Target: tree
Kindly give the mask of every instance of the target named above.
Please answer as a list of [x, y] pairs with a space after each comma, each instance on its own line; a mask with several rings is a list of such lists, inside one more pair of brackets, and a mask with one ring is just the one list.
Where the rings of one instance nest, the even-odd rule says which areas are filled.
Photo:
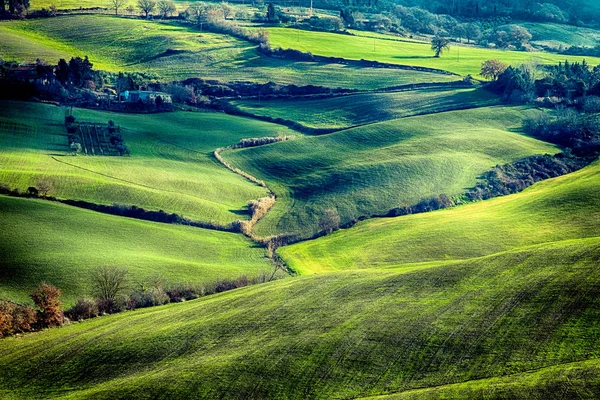
[[465, 35], [469, 43], [470, 43], [472, 39], [473, 41], [477, 41], [482, 37], [482, 33], [480, 28], [478, 24], [473, 23], [470, 23], [466, 25], [465, 30]]
[[137, 4], [139, 9], [144, 13], [146, 18], [148, 18], [148, 16], [154, 9], [157, 3], [153, 0], [138, 0]]
[[161, 0], [157, 2], [157, 7], [161, 14], [163, 19], [166, 18], [173, 13], [176, 9], [174, 2], [171, 0]]
[[41, 283], [31, 295], [31, 297], [35, 304], [39, 308], [38, 315], [38, 322], [41, 327], [49, 327], [62, 325], [63, 320], [62, 303], [59, 299], [61, 291], [54, 286], [46, 283]]
[[57, 80], [63, 84], [67, 83], [69, 79], [69, 66], [66, 61], [65, 59], [60, 59], [56, 68], [55, 73]]
[[230, 4], [226, 2], [222, 2], [221, 5], [222, 12], [225, 19], [228, 19], [235, 16], [235, 10]]
[[438, 36], [436, 36], [432, 39], [431, 44], [431, 48], [435, 53], [434, 57], [439, 58], [442, 53], [446, 50], [449, 50], [450, 46], [449, 47], [450, 40], [446, 38]]
[[196, 2], [191, 4], [187, 10], [188, 14], [189, 14], [191, 19], [195, 19], [198, 25], [200, 25], [201, 24], [206, 12], [206, 7], [203, 3], [199, 2]]
[[110, 0], [110, 3], [115, 10], [115, 15], [118, 15], [118, 9], [125, 5], [125, 0]]
[[495, 59], [493, 60], [488, 60], [482, 63], [481, 72], [480, 72], [482, 76], [488, 79], [497, 80], [500, 75], [508, 68], [508, 64], [502, 62], [499, 60]]
[[135, 9], [132, 5], [128, 5], [125, 10], [126, 10], [129, 15], [133, 15], [134, 11], [135, 13]]
[[102, 267], [92, 272], [92, 285], [95, 296], [103, 303], [103, 308], [110, 311], [115, 307], [117, 297], [123, 292], [126, 286], [126, 281], [127, 271], [125, 268], [113, 267]]
[[277, 15], [275, 7], [273, 4], [274, 3], [269, 3], [267, 8], [267, 12], [266, 16], [268, 21], [271, 22], [273, 22], [277, 20]]
[[37, 184], [37, 188], [40, 194], [44, 197], [46, 197], [48, 193], [52, 188], [52, 186], [49, 182], [45, 181], [39, 181]]

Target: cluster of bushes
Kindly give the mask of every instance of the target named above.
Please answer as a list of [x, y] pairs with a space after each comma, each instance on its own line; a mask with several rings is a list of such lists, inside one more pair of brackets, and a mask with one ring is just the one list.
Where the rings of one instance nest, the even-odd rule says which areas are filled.
[[239, 227], [239, 231], [240, 231], [249, 237], [254, 238], [252, 230], [256, 223], [262, 219], [269, 211], [274, 205], [276, 201], [275, 195], [271, 195], [266, 197], [255, 200], [250, 200], [248, 203], [248, 209], [252, 219], [246, 221], [238, 220], [234, 224]]
[[64, 320], [62, 309], [62, 303], [59, 298], [61, 294], [60, 290], [53, 286], [46, 283], [41, 283], [34, 291], [31, 295], [31, 297], [37, 309], [2, 300], [0, 300], [0, 337], [4, 337], [18, 333], [33, 331], [49, 327], [60, 326]]
[[271, 273], [263, 272], [253, 277], [243, 275], [235, 279], [218, 279], [206, 285], [178, 284], [168, 286], [160, 279], [155, 279], [149, 282], [140, 282], [133, 284], [129, 282], [127, 269], [114, 267], [102, 267], [92, 272], [92, 297], [78, 299], [76, 304], [64, 313], [70, 320], [79, 321], [107, 314], [119, 313], [128, 310], [150, 307], [196, 299], [205, 296], [252, 285], [268, 282], [276, 278], [275, 272]]
[[240, 140], [237, 144], [231, 146], [232, 150], [233, 149], [252, 147], [260, 146], [268, 144], [280, 142], [294, 139], [296, 136], [279, 136], [275, 137], [250, 138]]
[[581, 113], [574, 109], [560, 109], [553, 115], [544, 112], [540, 112], [535, 115], [524, 120], [523, 128], [526, 133], [539, 138], [545, 141], [553, 143], [572, 149], [574, 153], [580, 156], [592, 155], [600, 152], [600, 117], [596, 114]]
[[505, 99], [515, 102], [530, 102], [540, 98], [549, 98], [553, 97], [564, 100], [568, 103], [576, 101], [582, 102], [585, 96], [600, 96], [600, 66], [591, 67], [584, 61], [580, 63], [570, 63], [566, 61], [557, 65], [544, 67], [543, 77], [537, 79], [535, 67], [526, 65], [517, 67], [509, 66], [489, 87], [494, 91], [503, 95]]
[[395, 208], [389, 211], [385, 216], [390, 217], [420, 213], [433, 211], [445, 208], [452, 207], [457, 204], [452, 198], [445, 194], [438, 195], [434, 195], [421, 200], [421, 201], [414, 205], [410, 206], [403, 206]]
[[465, 195], [466, 199], [470, 201], [484, 200], [494, 197], [511, 194], [521, 191], [539, 181], [559, 176], [581, 169], [591, 161], [590, 159], [576, 157], [569, 152], [565, 152], [553, 156], [547, 155], [539, 155], [527, 157], [510, 164], [498, 165], [491, 170], [486, 172], [482, 175], [481, 180], [475, 187], [470, 189]]

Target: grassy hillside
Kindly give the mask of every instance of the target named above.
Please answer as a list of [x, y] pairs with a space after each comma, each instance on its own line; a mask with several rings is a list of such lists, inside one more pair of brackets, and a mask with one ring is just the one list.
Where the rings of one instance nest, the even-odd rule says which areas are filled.
[[[360, 36], [354, 36], [320, 32], [302, 31], [286, 28], [270, 28], [270, 41], [273, 46], [280, 46], [284, 48], [291, 48], [310, 52], [316, 55], [341, 57], [355, 60], [364, 59], [398, 64], [436, 68], [446, 70], [463, 75], [470, 74], [474, 76], [479, 74], [482, 62], [491, 59], [499, 59], [507, 63], [514, 64], [526, 63], [530, 61], [546, 64], [555, 64], [566, 59], [570, 61], [581, 61], [583, 57], [578, 57], [538, 52], [534, 53], [511, 51], [495, 50], [473, 47], [453, 45], [441, 58], [434, 58], [429, 43], [401, 40], [395, 40], [391, 37], [385, 39]], [[600, 59], [592, 57], [584, 57], [591, 65], [600, 64]], [[375, 43], [375, 51], [372, 50]]]
[[456, 79], [446, 75], [394, 70], [382, 74], [379, 68], [356, 68], [339, 65], [316, 63], [297, 63], [267, 57], [259, 54], [251, 43], [225, 35], [209, 33], [178, 25], [134, 19], [118, 18], [105, 15], [76, 15], [56, 18], [6, 22], [0, 25], [3, 45], [0, 49], [2, 59], [34, 62], [38, 57], [54, 64], [61, 58], [88, 55], [95, 68], [115, 72], [121, 71], [142, 72], [169, 79], [181, 79], [191, 77], [200, 77], [232, 81], [236, 80], [273, 81], [285, 84], [330, 86], [366, 89], [422, 82], [445, 81]]
[[600, 39], [600, 31], [598, 30], [573, 26], [569, 25], [548, 23], [522, 23], [521, 25], [527, 28], [533, 36], [532, 43], [556, 49], [565, 48], [573, 46], [588, 47], [593, 47], [597, 46]]
[[253, 276], [263, 271], [273, 271], [271, 266], [263, 251], [241, 235], [181, 226], [155, 223], [108, 215], [45, 201], [0, 196], [0, 218], [2, 225], [0, 238], [0, 298], [21, 302], [30, 302], [28, 296], [41, 281], [51, 282], [62, 290], [67, 304], [71, 304], [80, 296], [90, 295], [90, 271], [98, 267], [112, 265], [129, 268], [131, 283], [149, 281], [158, 277], [174, 284], [192, 283], [203, 284], [222, 278], [236, 278], [243, 274]]
[[[249, 398], [330, 399], [369, 396], [514, 374], [596, 358], [600, 339], [597, 322], [600, 317], [600, 271], [596, 266], [600, 251], [599, 238], [564, 242], [464, 262], [406, 270], [369, 270], [324, 274], [251, 287], [181, 304], [135, 311], [0, 341], [0, 389], [5, 396], [113, 399], [138, 398]], [[593, 366], [571, 372], [571, 378], [585, 385], [597, 384], [597, 372], [588, 380], [594, 370]], [[539, 399], [540, 391], [521, 391], [519, 398]], [[526, 379], [533, 389], [536, 375]], [[472, 398], [467, 390], [461, 398]], [[578, 387], [579, 394], [590, 388]]]
[[516, 133], [527, 110], [522, 108], [500, 107], [485, 107], [477, 109], [450, 112], [392, 120], [317, 137], [302, 137], [295, 140], [266, 146], [224, 153], [225, 158], [238, 167], [264, 180], [279, 196], [274, 209], [256, 226], [259, 234], [272, 234], [280, 232], [296, 232], [306, 236], [317, 230], [325, 209], [334, 209], [339, 213], [342, 223], [361, 216], [387, 212], [391, 208], [403, 205], [411, 205], [428, 196], [444, 193], [451, 195], [463, 193], [466, 188], [474, 186], [479, 175], [495, 165], [509, 162], [532, 154], [557, 152], [555, 147]]
[[389, 93], [370, 93], [332, 98], [294, 101], [281, 99], [264, 101], [250, 100], [235, 101], [231, 102], [242, 110], [258, 115], [291, 120], [298, 122], [309, 128], [344, 128], [414, 115], [431, 113], [493, 104], [497, 102], [497, 97], [488, 91], [472, 89], [448, 90], [431, 89], [424, 90]]
[[280, 249], [280, 253], [292, 267], [303, 273], [310, 273], [341, 269], [372, 267], [377, 266], [381, 267], [438, 260], [464, 259], [481, 256], [524, 246], [573, 238], [600, 236], [600, 198], [597, 194], [600, 189], [600, 160], [590, 166], [571, 174], [538, 183], [521, 193], [446, 210], [395, 218], [379, 219], [362, 222], [351, 228], [314, 241], [301, 243]]
[[226, 224], [238, 219], [248, 218], [244, 211], [247, 201], [265, 196], [265, 190], [228, 171], [213, 158], [212, 151], [219, 147], [237, 143], [241, 138], [294, 133], [284, 127], [244, 118], [240, 118], [217, 113], [203, 113], [181, 112], [145, 115], [121, 114], [75, 109], [74, 114], [78, 120], [101, 122], [105, 125], [110, 118], [122, 126], [124, 139], [131, 152], [131, 157], [70, 156], [64, 125], [64, 109], [55, 106], [20, 102], [5, 102], [0, 109], [0, 183], [25, 190], [41, 181], [51, 183], [50, 194], [61, 198], [77, 199], [106, 204], [118, 203], [183, 214], [189, 218]]

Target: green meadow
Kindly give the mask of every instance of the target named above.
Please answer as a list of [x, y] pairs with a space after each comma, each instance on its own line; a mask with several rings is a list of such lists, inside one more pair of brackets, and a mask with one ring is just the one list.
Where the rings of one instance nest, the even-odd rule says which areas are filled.
[[241, 235], [198, 228], [157, 223], [109, 215], [46, 201], [0, 196], [0, 219], [2, 223], [0, 234], [0, 298], [30, 304], [29, 295], [39, 283], [46, 281], [60, 288], [67, 307], [73, 304], [78, 297], [90, 296], [91, 272], [96, 268], [106, 266], [124, 267], [128, 269], [130, 285], [133, 289], [137, 284], [158, 279], [170, 284], [209, 284], [217, 279], [230, 278], [235, 279], [242, 275], [255, 276], [262, 272], [272, 272], [273, 268], [264, 254], [264, 250]]
[[295, 140], [225, 153], [224, 157], [234, 165], [265, 181], [279, 197], [274, 209], [255, 227], [258, 234], [295, 233], [307, 238], [317, 231], [325, 209], [333, 209], [339, 214], [342, 224], [359, 217], [385, 213], [391, 208], [418, 203], [422, 198], [443, 193], [452, 196], [461, 194], [468, 188], [474, 186], [479, 175], [497, 164], [507, 163], [532, 154], [558, 153], [557, 148], [519, 133], [522, 120], [530, 111], [526, 108], [495, 106], [396, 119], [341, 131], [329, 135], [300, 137]]
[[356, 36], [322, 32], [306, 31], [287, 28], [269, 28], [271, 45], [286, 48], [292, 48], [311, 53], [315, 55], [339, 57], [356, 60], [364, 59], [396, 64], [442, 69], [462, 75], [479, 75], [482, 62], [492, 59], [499, 59], [506, 63], [513, 64], [531, 63], [538, 64], [555, 64], [562, 61], [581, 61], [585, 58], [588, 63], [594, 65], [600, 64], [600, 58], [588, 57], [568, 56], [542, 52], [530, 52], [507, 51], [474, 47], [455, 44], [439, 58], [434, 58], [429, 43], [391, 37], [385, 38], [371, 37], [358, 35]]
[[[68, 326], [0, 341], [0, 393], [22, 399], [46, 397], [72, 399], [181, 398], [228, 398], [344, 399], [379, 395], [456, 384], [465, 390], [446, 391], [447, 397], [470, 399], [486, 378], [496, 383], [511, 380], [518, 385], [518, 398], [538, 399], [566, 379], [559, 368], [573, 362], [567, 376], [572, 383], [584, 383], [583, 387], [566, 386], [562, 392], [568, 399], [598, 387], [597, 349], [600, 345], [598, 289], [600, 241], [595, 238], [560, 242], [476, 259], [408, 269], [374, 269], [323, 274], [274, 282], [210, 296], [198, 300], [103, 317]], [[502, 392], [486, 392], [485, 398], [502, 398]]]
[[550, 23], [522, 23], [521, 25], [528, 29], [532, 36], [532, 44], [539, 45], [555, 49], [566, 48], [573, 46], [586, 47], [596, 47], [600, 38], [600, 33], [598, 30], [570, 25]]
[[267, 57], [258, 53], [256, 45], [227, 35], [204, 32], [187, 26], [104, 15], [75, 15], [24, 21], [11, 21], [0, 24], [0, 34], [4, 43], [0, 48], [0, 58], [34, 63], [37, 57], [54, 65], [61, 58], [87, 55], [96, 69], [112, 72], [141, 72], [165, 79], [181, 79], [196, 77], [226, 81], [241, 80], [263, 82], [273, 81], [281, 84], [314, 85], [363, 89], [368, 89], [424, 82], [440, 82], [457, 79], [451, 76], [413, 71], [391, 70], [382, 75], [379, 68], [360, 68], [335, 64], [313, 63], [299, 63]]
[[286, 127], [217, 113], [181, 112], [145, 115], [123, 114], [76, 109], [73, 114], [79, 120], [106, 124], [110, 119], [121, 126], [125, 142], [131, 152], [131, 157], [71, 156], [64, 125], [65, 109], [50, 105], [6, 101], [0, 111], [0, 183], [25, 191], [30, 186], [36, 186], [41, 180], [51, 185], [50, 195], [66, 199], [84, 200], [104, 204], [117, 203], [182, 214], [186, 217], [226, 225], [238, 219], [247, 219], [246, 204], [249, 200], [264, 197], [267, 191], [222, 167], [212, 156], [214, 149], [236, 143], [243, 138], [294, 134]]
[[335, 270], [391, 266], [404, 264], [473, 258], [527, 246], [564, 240], [600, 236], [600, 196], [600, 162], [596, 160], [594, 164], [574, 173], [537, 183], [521, 193], [434, 212], [393, 218], [377, 219], [358, 223], [354, 228], [339, 231], [326, 237], [282, 248], [279, 252], [291, 267], [304, 274]]
[[255, 115], [291, 120], [299, 123], [308, 128], [324, 128], [341, 129], [409, 116], [491, 105], [498, 103], [498, 98], [489, 91], [478, 89], [425, 89], [386, 93], [364, 93], [353, 95], [321, 99], [297, 100], [242, 100], [230, 102], [240, 109]]

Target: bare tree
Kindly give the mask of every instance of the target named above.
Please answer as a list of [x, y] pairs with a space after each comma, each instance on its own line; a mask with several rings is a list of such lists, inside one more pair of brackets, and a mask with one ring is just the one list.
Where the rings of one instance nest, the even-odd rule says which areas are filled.
[[144, 14], [145, 12], [145, 17], [147, 18], [149, 14], [153, 11], [157, 3], [153, 0], [138, 0], [138, 7]]
[[49, 182], [42, 180], [43, 181], [38, 181], [36, 187], [41, 195], [45, 198], [50, 190], [51, 192], [52, 186]]
[[115, 15], [118, 15], [118, 9], [125, 5], [126, 0], [110, 0], [110, 4], [111, 4], [115, 11]]
[[113, 266], [111, 267], [103, 267], [99, 268], [92, 273], [92, 285], [94, 293], [97, 298], [113, 305], [116, 299], [126, 288], [126, 283], [127, 269]]
[[488, 79], [497, 80], [500, 75], [507, 69], [509, 65], [498, 60], [494, 59], [495, 60], [488, 60], [482, 63], [481, 74], [484, 77]]

